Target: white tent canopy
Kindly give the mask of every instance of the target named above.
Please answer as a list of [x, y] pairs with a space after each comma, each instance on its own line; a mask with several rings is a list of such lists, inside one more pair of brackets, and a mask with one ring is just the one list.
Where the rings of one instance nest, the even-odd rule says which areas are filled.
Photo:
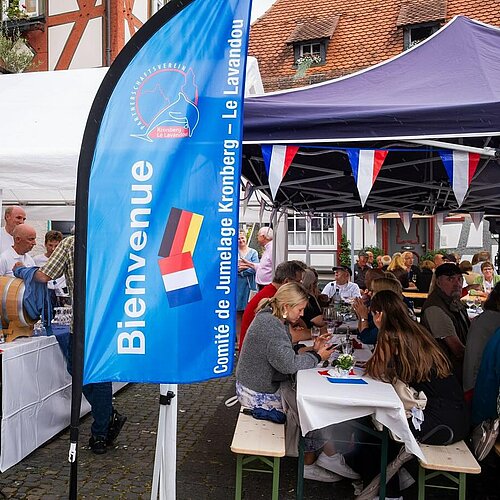
[[[0, 123], [0, 187], [4, 204], [20, 204], [28, 206], [73, 206], [75, 199], [77, 163], [84, 131], [90, 109], [99, 86], [109, 68], [91, 68], [87, 69], [27, 73], [0, 76], [0, 106], [3, 118]], [[263, 93], [263, 88], [256, 58], [248, 57], [246, 83], [246, 94]]]

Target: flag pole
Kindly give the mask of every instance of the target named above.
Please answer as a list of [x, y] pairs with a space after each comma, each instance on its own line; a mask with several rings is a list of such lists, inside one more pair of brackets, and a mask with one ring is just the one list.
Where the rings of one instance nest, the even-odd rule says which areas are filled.
[[151, 496], [151, 500], [157, 500], [159, 495], [160, 500], [175, 500], [176, 496], [176, 449], [177, 427], [177, 384], [160, 384], [160, 407], [156, 447]]

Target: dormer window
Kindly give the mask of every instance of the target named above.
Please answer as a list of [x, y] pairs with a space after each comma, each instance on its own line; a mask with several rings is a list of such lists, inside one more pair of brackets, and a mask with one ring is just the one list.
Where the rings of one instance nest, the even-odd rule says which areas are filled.
[[396, 24], [398, 27], [403, 28], [404, 44], [404, 50], [408, 49], [429, 37], [439, 29], [446, 16], [446, 0], [407, 0], [401, 4], [400, 10]]
[[315, 65], [324, 63], [326, 59], [326, 41], [315, 42], [303, 43], [294, 45], [294, 60], [296, 65], [301, 64], [299, 63], [305, 59], [309, 59], [313, 60], [311, 65]]
[[439, 23], [427, 23], [423, 24], [404, 27], [404, 51], [416, 45], [430, 36], [437, 31], [440, 27]]
[[302, 19], [298, 21], [293, 31], [288, 38], [286, 43], [293, 46], [294, 64], [297, 66], [305, 60], [310, 60], [311, 65], [325, 64], [326, 60], [328, 42], [332, 37], [339, 20], [338, 15], [331, 18], [325, 19], [312, 18], [314, 19]]

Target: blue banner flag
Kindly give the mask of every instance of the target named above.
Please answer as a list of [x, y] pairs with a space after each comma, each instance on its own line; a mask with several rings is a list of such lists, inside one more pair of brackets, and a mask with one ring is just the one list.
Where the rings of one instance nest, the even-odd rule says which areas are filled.
[[[76, 277], [78, 282], [79, 257], [86, 250], [81, 277], [85, 282], [85, 312], [81, 322], [85, 332], [84, 383], [115, 381], [163, 383], [188, 383], [230, 375], [233, 367], [239, 192], [244, 83], [251, 0], [176, 0], [169, 3], [141, 28], [113, 63], [98, 93], [89, 117], [80, 156], [77, 194]], [[77, 308], [82, 285], [77, 283], [75, 301]], [[87, 224], [86, 236], [79, 227]]]

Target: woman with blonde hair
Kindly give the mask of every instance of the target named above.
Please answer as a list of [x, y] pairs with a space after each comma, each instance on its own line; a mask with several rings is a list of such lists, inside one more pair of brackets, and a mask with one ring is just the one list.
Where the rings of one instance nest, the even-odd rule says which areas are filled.
[[[299, 283], [291, 282], [281, 286], [272, 298], [265, 298], [259, 303], [255, 317], [247, 331], [245, 341], [242, 346], [236, 371], [236, 395], [242, 406], [249, 408], [261, 408], [269, 410], [287, 411], [287, 426], [291, 423], [292, 431], [287, 430], [287, 434], [292, 434], [297, 425], [298, 419], [295, 408], [295, 393], [291, 391], [289, 377], [301, 369], [315, 368], [321, 361], [328, 359], [331, 353], [326, 343], [326, 337], [321, 336], [315, 339], [312, 350], [300, 353], [295, 351], [289, 330], [289, 324], [295, 324], [303, 314], [308, 301], [308, 293]], [[325, 482], [333, 482], [341, 478], [330, 471], [314, 463], [316, 457], [314, 451], [319, 447], [311, 443], [311, 448], [306, 451], [304, 477]]]
[[238, 399], [242, 405], [250, 408], [257, 407], [282, 409], [282, 403], [280, 391], [280, 381], [288, 379], [288, 375], [294, 374], [301, 369], [313, 368], [321, 361], [327, 359], [331, 353], [327, 348], [325, 338], [319, 337], [315, 340], [313, 350], [298, 354], [294, 350], [289, 329], [289, 324], [295, 324], [303, 314], [308, 301], [308, 295], [305, 289], [298, 283], [288, 283], [281, 286], [273, 297], [264, 299], [258, 304], [257, 313], [248, 330], [241, 351], [236, 371], [236, 388]]
[[409, 284], [408, 273], [404, 261], [403, 256], [399, 253], [394, 253], [392, 260], [387, 269], [387, 271], [392, 272], [395, 276], [401, 283], [404, 288], [408, 288]]

